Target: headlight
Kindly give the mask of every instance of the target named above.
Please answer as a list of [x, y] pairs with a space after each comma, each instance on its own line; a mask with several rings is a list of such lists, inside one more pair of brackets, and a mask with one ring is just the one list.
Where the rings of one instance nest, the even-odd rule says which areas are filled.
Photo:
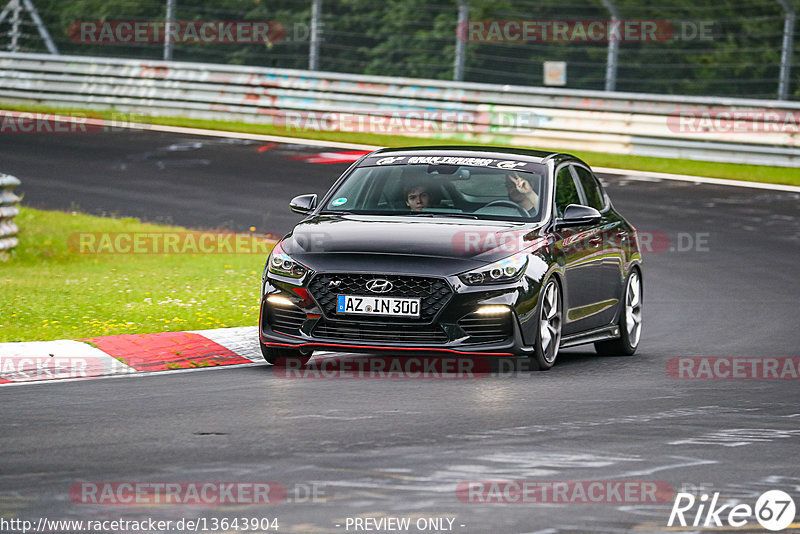
[[527, 264], [528, 256], [525, 252], [498, 261], [487, 266], [463, 273], [459, 275], [460, 280], [468, 285], [477, 285], [509, 282], [515, 280], [521, 276]]
[[276, 275], [298, 279], [303, 277], [309, 270], [309, 269], [292, 258], [284, 252], [280, 242], [273, 248], [268, 261], [268, 272]]

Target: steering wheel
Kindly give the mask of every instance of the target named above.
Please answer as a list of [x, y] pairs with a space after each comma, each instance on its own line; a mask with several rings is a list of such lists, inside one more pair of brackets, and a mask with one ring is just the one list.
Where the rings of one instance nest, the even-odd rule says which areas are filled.
[[515, 209], [519, 211], [520, 215], [524, 217], [530, 217], [530, 213], [521, 206], [515, 202], [510, 200], [501, 200], [503, 199], [490, 202], [478, 210], [478, 211], [494, 206], [501, 206], [510, 207]]

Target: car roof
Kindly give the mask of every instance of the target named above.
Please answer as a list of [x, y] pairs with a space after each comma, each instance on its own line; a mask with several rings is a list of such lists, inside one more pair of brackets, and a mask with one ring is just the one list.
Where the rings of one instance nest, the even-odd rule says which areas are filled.
[[493, 157], [497, 160], [510, 157], [534, 163], [544, 163], [548, 160], [554, 160], [558, 163], [563, 160], [577, 161], [583, 163], [580, 159], [572, 155], [558, 152], [518, 148], [485, 146], [462, 145], [458, 146], [421, 146], [385, 148], [372, 152], [370, 157], [378, 154], [405, 155], [422, 155], [464, 157]]

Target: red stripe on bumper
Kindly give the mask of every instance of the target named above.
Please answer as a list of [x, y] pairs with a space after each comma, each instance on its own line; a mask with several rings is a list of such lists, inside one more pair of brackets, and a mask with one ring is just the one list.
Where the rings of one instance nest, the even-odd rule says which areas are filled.
[[475, 352], [461, 351], [443, 348], [426, 348], [404, 347], [392, 347], [353, 345], [342, 344], [320, 343], [287, 344], [272, 342], [266, 342], [265, 345], [272, 346], [277, 346], [295, 348], [299, 348], [311, 346], [320, 346], [338, 348], [354, 348], [399, 351], [414, 351], [437, 352], [446, 352], [465, 355], [504, 356], [515, 356], [511, 353]]

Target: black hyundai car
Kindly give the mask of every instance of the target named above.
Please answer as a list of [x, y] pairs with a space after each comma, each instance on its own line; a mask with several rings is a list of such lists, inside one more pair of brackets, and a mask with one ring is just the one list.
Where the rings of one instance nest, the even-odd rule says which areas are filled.
[[632, 355], [638, 347], [642, 323], [642, 266], [636, 230], [615, 209], [588, 165], [572, 155], [539, 151], [464, 146], [381, 149], [362, 157], [342, 175], [320, 201], [315, 194], [293, 198], [289, 208], [306, 217], [273, 248], [264, 270], [261, 295], [260, 340], [264, 358], [272, 364], [298, 358], [304, 364], [315, 350], [416, 354], [421, 350], [453, 355], [511, 356], [528, 357], [535, 368], [545, 370], [553, 367], [560, 347], [592, 343], [600, 354]]

